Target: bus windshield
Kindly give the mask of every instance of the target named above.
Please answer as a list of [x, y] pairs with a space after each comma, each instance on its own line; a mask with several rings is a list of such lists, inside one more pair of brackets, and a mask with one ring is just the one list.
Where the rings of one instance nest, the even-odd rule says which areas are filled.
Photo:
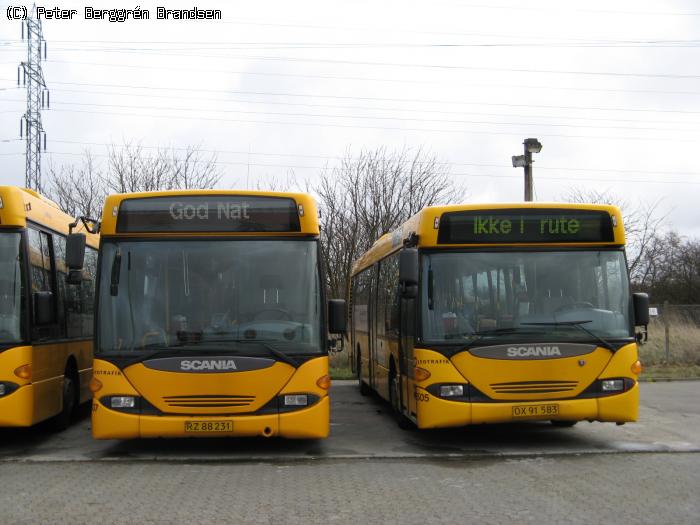
[[217, 240], [177, 240], [104, 242], [101, 255], [97, 354], [150, 353], [161, 350], [173, 352], [229, 352], [242, 354], [280, 352], [287, 354], [321, 354], [321, 296], [316, 242], [303, 240]]
[[422, 261], [422, 331], [424, 340], [439, 342], [473, 341], [478, 338], [481, 344], [493, 344], [494, 339], [514, 338], [520, 341], [595, 341], [595, 337], [617, 339], [633, 337], [629, 316], [629, 288], [624, 251], [565, 251], [446, 252], [425, 254]]
[[22, 261], [20, 247], [21, 233], [7, 232], [0, 234], [0, 344], [19, 342], [22, 338], [21, 327], [22, 295]]

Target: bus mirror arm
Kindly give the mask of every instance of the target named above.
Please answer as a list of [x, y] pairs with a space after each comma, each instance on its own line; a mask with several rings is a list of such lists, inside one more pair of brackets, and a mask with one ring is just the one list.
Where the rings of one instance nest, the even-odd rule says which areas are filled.
[[636, 338], [640, 345], [648, 341], [648, 325], [650, 320], [649, 311], [649, 296], [645, 293], [632, 293], [633, 300], [634, 320], [636, 326], [642, 327], [642, 331], [636, 334]]
[[637, 342], [641, 345], [646, 343], [648, 340], [648, 329], [647, 325], [645, 325], [641, 326], [642, 330], [641, 331], [636, 333], [636, 338]]

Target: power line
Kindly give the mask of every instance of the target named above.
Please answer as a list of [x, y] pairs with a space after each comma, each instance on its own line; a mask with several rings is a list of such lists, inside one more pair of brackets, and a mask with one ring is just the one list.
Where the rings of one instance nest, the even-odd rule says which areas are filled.
[[[633, 77], [646, 78], [698, 79], [700, 75], [692, 75], [668, 73], [648, 73], [616, 72], [557, 70], [522, 68], [504, 68], [476, 66], [434, 64], [412, 64], [389, 62], [383, 62], [361, 61], [330, 59], [295, 57], [265, 56], [255, 55], [214, 55], [210, 58], [224, 58], [236, 60], [250, 60], [317, 63], [387, 67], [400, 67], [447, 70], [488, 71], [566, 75], [591, 76]], [[163, 56], [168, 55], [182, 57], [182, 53], [158, 53]], [[101, 64], [113, 67], [130, 67], [130, 65], [108, 64]], [[202, 57], [203, 55], [189, 54], [193, 57]]]
[[[594, 178], [577, 178], [576, 181], [597, 182], [640, 183], [649, 184], [700, 185], [700, 181], [673, 181], [653, 179], [626, 179]], [[281, 164], [270, 164], [250, 163], [245, 161], [235, 162], [216, 160], [217, 164], [242, 166], [271, 167], [291, 169], [317, 169], [322, 172], [328, 168], [319, 166], [300, 166]], [[522, 179], [521, 175], [505, 175], [473, 173], [450, 173], [450, 176], [487, 178], [508, 179]], [[572, 182], [572, 177], [562, 177], [540, 176], [538, 180], [547, 180]], [[81, 153], [63, 152], [46, 152], [50, 155], [83, 156]], [[109, 154], [91, 154], [97, 157], [109, 157]]]
[[[402, 102], [415, 102], [422, 103], [472, 105], [502, 107], [515, 107], [545, 109], [564, 109], [590, 111], [648, 112], [657, 113], [700, 114], [700, 111], [642, 108], [605, 107], [593, 106], [576, 106], [529, 104], [474, 102], [455, 100], [377, 97], [350, 95], [308, 94], [298, 93], [242, 90], [221, 90], [169, 87], [98, 83], [70, 82], [58, 82], [54, 84], [105, 87], [109, 87], [163, 91], [203, 92], [225, 94], [239, 94], [261, 96], [272, 96], [356, 100]], [[1, 80], [10, 80], [3, 77]]]
[[[87, 111], [83, 110], [66, 110], [58, 109], [53, 111], [83, 114], [106, 115], [112, 115], [126, 117], [193, 120], [212, 122], [254, 123], [258, 124], [315, 127], [331, 127], [355, 129], [373, 129], [390, 130], [406, 132], [427, 132], [454, 133], [470, 135], [491, 135], [520, 137], [526, 131], [509, 131], [465, 130], [430, 128], [415, 128], [380, 126], [370, 126], [362, 124], [349, 125], [334, 123], [320, 123], [277, 121], [269, 121], [246, 119], [228, 119], [208, 117], [193, 117], [178, 115], [163, 115], [136, 113]], [[594, 135], [575, 135], [551, 134], [540, 134], [540, 137], [551, 138], [610, 140], [637, 141], [671, 141], [677, 143], [697, 143], [697, 140], [669, 137], [612, 136]]]
[[[579, 168], [567, 166], [562, 167], [552, 166], [538, 166], [538, 170], [551, 170], [571, 172], [596, 173], [645, 174], [660, 176], [661, 175], [698, 176], [700, 172], [627, 169], [603, 168]], [[207, 149], [198, 149], [197, 152], [217, 154], [249, 155], [267, 157], [287, 157], [342, 161], [347, 157], [335, 155], [319, 155], [292, 153], [282, 153], [245, 150]], [[506, 168], [513, 168], [510, 164], [481, 163], [465, 162], [451, 162], [445, 161], [439, 163], [442, 167], [460, 166]], [[124, 149], [129, 146], [106, 143], [63, 140], [56, 140], [52, 142], [84, 146], [101, 146], [118, 149]], [[252, 165], [261, 166], [295, 168], [324, 169], [324, 166], [307, 166], [253, 163]], [[162, 146], [143, 145], [139, 143], [138, 147], [144, 149], [162, 149]], [[186, 151], [190, 148], [182, 147], [168, 146], [164, 149], [179, 151]], [[62, 154], [80, 156], [84, 153], [56, 152]], [[18, 153], [1, 153], [4, 156], [22, 155]], [[11, 142], [19, 139], [8, 139], [3, 142]], [[406, 160], [405, 164], [410, 164], [412, 160]], [[598, 180], [609, 180], [607, 179], [594, 179]]]
[[[618, 93], [661, 94], [682, 95], [700, 95], [700, 91], [686, 90], [621, 89], [585, 87], [581, 86], [565, 86], [538, 84], [491, 83], [466, 82], [463, 84], [473, 87], [503, 87], [529, 89], [562, 91], [585, 92]], [[225, 73], [230, 74], [250, 76], [321, 79], [326, 80], [350, 80], [354, 81], [428, 85], [443, 85], [445, 81], [389, 78], [365, 77], [360, 76], [320, 75], [293, 73], [265, 72], [259, 72], [244, 70], [233, 70], [227, 69]], [[52, 63], [61, 63], [79, 65], [86, 65], [111, 68], [112, 64], [93, 62], [59, 61], [52, 61]], [[117, 67], [145, 69], [151, 69], [151, 66], [141, 66], [130, 64], [125, 64]], [[196, 69], [184, 68], [189, 71], [222, 73], [220, 70], [204, 69]], [[159, 69], [181, 71], [183, 68], [160, 66], [154, 66]], [[0, 62], [1, 65], [9, 62]]]
[[[519, 126], [555, 127], [564, 128], [632, 130], [653, 131], [700, 132], [700, 128], [669, 128], [630, 126], [610, 126], [566, 124], [531, 122], [507, 122], [445, 119], [431, 118], [416, 118], [381, 116], [369, 116], [340, 114], [300, 113], [244, 110], [237, 110], [218, 108], [214, 109], [147, 105], [85, 103], [77, 102], [58, 102], [57, 104], [63, 106], [80, 106], [143, 109], [149, 109], [159, 111], [177, 111], [203, 113], [207, 112], [281, 116], [322, 118], [336, 118], [366, 120], [385, 120], [407, 122], [431, 122], [455, 124], [469, 124], [486, 125]], [[529, 118], [570, 118], [568, 117], [557, 117], [530, 115], [518, 115], [518, 117]], [[484, 114], [492, 116], [515, 116], [513, 115], [489, 114]], [[611, 121], [615, 119], [599, 119], [606, 121]], [[584, 117], [580, 117], [581, 120], [589, 120]], [[631, 122], [645, 122], [638, 120], [634, 120]]]
[[[580, 171], [585, 172], [619, 173], [665, 175], [700, 175], [700, 172], [646, 170], [630, 169], [600, 168], [586, 168], [546, 166], [538, 166], [538, 170]], [[328, 160], [342, 160], [347, 157], [335, 155], [316, 155], [292, 153], [287, 153], [265, 152], [246, 150], [206, 149], [197, 150], [206, 153], [224, 153], [242, 155], [285, 157], [314, 158]], [[123, 149], [128, 146], [117, 145], [108, 143], [61, 140], [60, 140], [57, 140], [53, 142], [87, 146], [103, 146]], [[471, 163], [465, 162], [448, 162], [446, 161], [440, 164], [449, 165], [506, 168], [513, 168], [510, 164]], [[145, 149], [160, 149], [162, 146], [144, 145], [139, 143], [138, 146]], [[185, 151], [189, 148], [183, 147], [173, 147], [171, 146], [167, 149]], [[407, 160], [406, 163], [410, 163], [413, 161]]]
[[[637, 119], [605, 118], [593, 117], [580, 117], [568, 115], [543, 115], [535, 114], [531, 115], [475, 112], [459, 112], [444, 110], [395, 107], [360, 106], [354, 105], [319, 104], [313, 104], [300, 102], [247, 100], [242, 99], [201, 97], [197, 95], [196, 100], [200, 102], [204, 101], [227, 102], [251, 104], [291, 106], [376, 111], [396, 111], [414, 113], [429, 113], [458, 115], [503, 116], [523, 118], [561, 119], [608, 122], [635, 122], [669, 124], [700, 124], [698, 121], [684, 121]], [[87, 90], [53, 89], [58, 92], [119, 96], [140, 98], [171, 99], [192, 101], [195, 97], [171, 95], [151, 95], [140, 93], [131, 93]], [[0, 102], [10, 102], [11, 100], [0, 100]], [[70, 104], [68, 101], [63, 104]]]

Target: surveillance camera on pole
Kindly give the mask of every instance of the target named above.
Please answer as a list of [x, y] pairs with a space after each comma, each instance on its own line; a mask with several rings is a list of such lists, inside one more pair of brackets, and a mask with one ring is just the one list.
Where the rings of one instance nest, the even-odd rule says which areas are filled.
[[524, 155], [512, 156], [512, 165], [516, 168], [520, 167], [524, 168], [525, 181], [524, 196], [524, 200], [528, 202], [533, 200], [532, 197], [533, 193], [532, 164], [534, 162], [532, 158], [532, 153], [539, 153], [542, 148], [542, 144], [535, 138], [529, 138], [524, 141]]

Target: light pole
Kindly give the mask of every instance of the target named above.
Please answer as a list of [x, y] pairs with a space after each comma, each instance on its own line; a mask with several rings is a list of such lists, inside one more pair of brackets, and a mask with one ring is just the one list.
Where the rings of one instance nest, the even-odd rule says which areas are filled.
[[524, 167], [524, 200], [528, 202], [533, 200], [533, 190], [532, 167], [532, 153], [539, 153], [542, 148], [542, 144], [535, 138], [527, 138], [524, 142], [524, 155], [516, 156], [512, 156], [512, 163], [513, 167]]

